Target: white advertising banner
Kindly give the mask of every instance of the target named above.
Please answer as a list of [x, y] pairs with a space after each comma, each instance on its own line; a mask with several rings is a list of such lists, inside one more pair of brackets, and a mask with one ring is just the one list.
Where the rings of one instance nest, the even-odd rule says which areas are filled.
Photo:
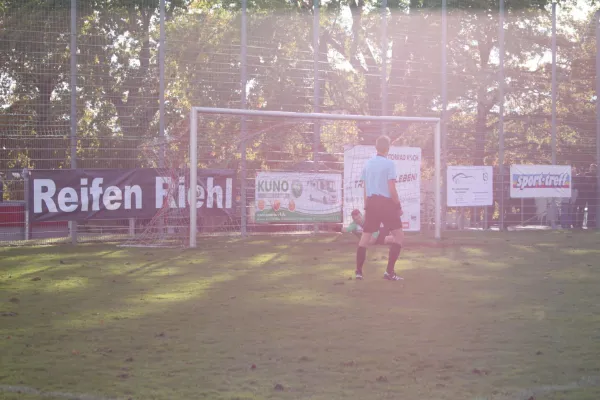
[[451, 207], [472, 206], [488, 206], [493, 205], [493, 166], [447, 166], [447, 206]]
[[[403, 209], [403, 230], [408, 231], [420, 231], [420, 194], [421, 172], [421, 148], [392, 146], [387, 157], [394, 162], [396, 166], [397, 179], [396, 186]], [[364, 213], [364, 189], [361, 175], [365, 162], [376, 155], [375, 146], [359, 145], [344, 150], [344, 196], [343, 223], [345, 227], [352, 222], [351, 213], [355, 208]]]
[[342, 218], [342, 174], [321, 173], [269, 172], [259, 172], [256, 177], [255, 188], [255, 208], [254, 221], [258, 223], [275, 222], [341, 222]]
[[557, 165], [511, 165], [510, 170], [510, 194], [511, 198], [552, 198], [571, 197], [572, 185], [572, 177], [571, 166]]

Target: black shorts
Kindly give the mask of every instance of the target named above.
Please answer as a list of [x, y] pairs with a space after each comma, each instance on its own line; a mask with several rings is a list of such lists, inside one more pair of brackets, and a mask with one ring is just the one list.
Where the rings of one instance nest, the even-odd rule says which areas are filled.
[[399, 211], [400, 211], [399, 207], [391, 198], [375, 195], [367, 198], [367, 203], [365, 209], [365, 220], [363, 228], [364, 232], [369, 233], [374, 233], [380, 229], [381, 223], [389, 231], [397, 230], [402, 228], [402, 223]]

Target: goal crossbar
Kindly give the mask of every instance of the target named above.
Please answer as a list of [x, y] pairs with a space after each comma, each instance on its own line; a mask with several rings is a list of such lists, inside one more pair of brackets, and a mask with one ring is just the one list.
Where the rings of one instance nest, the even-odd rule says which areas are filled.
[[436, 117], [393, 116], [373, 116], [346, 114], [309, 113], [277, 111], [237, 109], [202, 107], [193, 107], [192, 112], [203, 114], [220, 114], [244, 116], [251, 116], [280, 117], [302, 119], [337, 120], [371, 121], [400, 122], [413, 122], [436, 123], [440, 121], [440, 118]]
[[[190, 121], [190, 182], [197, 182], [197, 167], [198, 163], [197, 140], [198, 114], [233, 115], [241, 117], [257, 116], [317, 120], [340, 120], [394, 122], [409, 122], [434, 123], [434, 178], [435, 208], [434, 212], [435, 230], [435, 239], [441, 239], [441, 126], [439, 117], [390, 116], [373, 116], [346, 114], [309, 113], [278, 111], [256, 110], [223, 108], [205, 107], [192, 107]], [[195, 206], [197, 199], [197, 190], [190, 190], [191, 194], [190, 203], [190, 239], [189, 248], [197, 247], [196, 233], [197, 227], [197, 210]], [[242, 233], [245, 233], [246, 221], [245, 204], [242, 204]], [[245, 199], [245, 183], [243, 179], [242, 186], [242, 198]]]

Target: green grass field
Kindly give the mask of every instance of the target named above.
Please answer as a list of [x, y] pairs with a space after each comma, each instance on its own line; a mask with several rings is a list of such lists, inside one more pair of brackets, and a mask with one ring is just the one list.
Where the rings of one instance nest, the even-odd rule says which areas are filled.
[[524, 399], [599, 399], [600, 391], [600, 235], [584, 232], [452, 233], [435, 248], [430, 240], [408, 237], [396, 270], [407, 280], [402, 283], [381, 280], [388, 250], [382, 246], [368, 251], [364, 282], [352, 280], [356, 240], [348, 236], [220, 238], [201, 239], [199, 250], [125, 249], [110, 245], [0, 248], [0, 398], [5, 399], [221, 399]]

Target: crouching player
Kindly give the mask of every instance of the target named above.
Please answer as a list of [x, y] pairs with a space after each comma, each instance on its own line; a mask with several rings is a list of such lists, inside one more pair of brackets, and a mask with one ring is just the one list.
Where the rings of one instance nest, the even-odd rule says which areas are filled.
[[[364, 222], [364, 218], [362, 214], [358, 209], [354, 209], [351, 214], [351, 216], [353, 221], [346, 227], [342, 229], [342, 232], [347, 233], [352, 233], [360, 239], [363, 228]], [[369, 242], [369, 246], [376, 245], [389, 244], [393, 243], [394, 237], [389, 234], [389, 230], [384, 227], [380, 227], [379, 231], [373, 233]]]

